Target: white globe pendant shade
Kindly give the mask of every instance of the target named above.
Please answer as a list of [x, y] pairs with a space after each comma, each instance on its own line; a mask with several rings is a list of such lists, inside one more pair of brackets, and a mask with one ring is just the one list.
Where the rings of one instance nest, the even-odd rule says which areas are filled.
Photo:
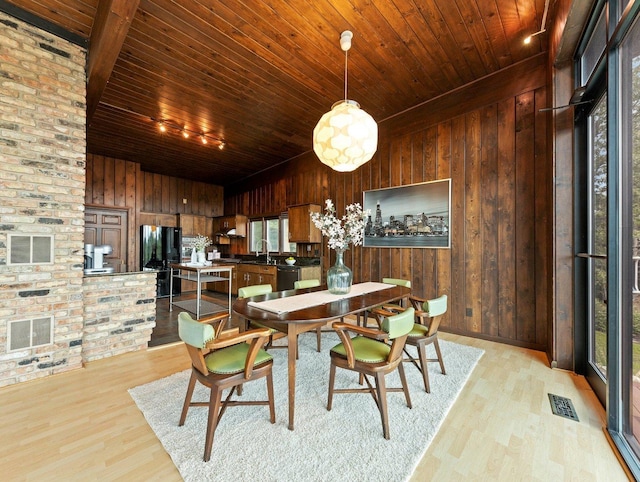
[[349, 100], [343, 100], [333, 105], [331, 110], [323, 115], [313, 131], [313, 148], [320, 161], [338, 172], [350, 172], [369, 161], [377, 150], [378, 128], [376, 123], [372, 117], [360, 108], [357, 102]]

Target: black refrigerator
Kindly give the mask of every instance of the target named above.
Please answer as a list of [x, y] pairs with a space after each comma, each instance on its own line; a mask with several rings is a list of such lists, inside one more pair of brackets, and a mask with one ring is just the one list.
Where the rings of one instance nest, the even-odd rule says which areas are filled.
[[[147, 270], [158, 270], [157, 283], [157, 297], [164, 297], [169, 296], [170, 284], [170, 272], [169, 265], [172, 263], [181, 263], [181, 228], [160, 226], [142, 225], [140, 228], [140, 269], [144, 271]], [[173, 279], [173, 296], [181, 294], [180, 278]]]

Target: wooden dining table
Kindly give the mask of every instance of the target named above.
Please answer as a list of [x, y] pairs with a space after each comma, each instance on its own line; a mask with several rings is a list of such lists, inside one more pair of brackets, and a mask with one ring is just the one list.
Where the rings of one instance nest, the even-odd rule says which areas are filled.
[[[240, 317], [275, 329], [287, 334], [288, 378], [288, 393], [289, 429], [294, 430], [295, 394], [296, 362], [297, 356], [297, 338], [299, 334], [324, 326], [327, 322], [371, 310], [381, 305], [394, 302], [409, 297], [410, 289], [402, 286], [390, 285], [380, 286], [382, 283], [363, 283], [352, 287], [356, 291], [366, 289], [375, 285], [375, 290], [355, 295], [351, 293], [345, 297], [332, 301], [306, 306], [302, 306], [307, 297], [296, 297], [300, 295], [316, 292], [320, 295], [328, 294], [323, 287], [275, 292], [250, 298], [238, 299], [233, 303], [233, 312]], [[280, 298], [290, 298], [287, 302], [294, 310], [278, 312], [260, 308], [260, 302], [279, 299]]]

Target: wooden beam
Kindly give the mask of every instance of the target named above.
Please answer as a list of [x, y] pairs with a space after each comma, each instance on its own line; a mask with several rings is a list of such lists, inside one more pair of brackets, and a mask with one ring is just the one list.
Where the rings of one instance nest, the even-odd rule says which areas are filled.
[[114, 65], [118, 57], [123, 44], [126, 38], [134, 15], [139, 5], [139, 0], [100, 0], [91, 32], [87, 70], [87, 120], [89, 124], [108, 82]]

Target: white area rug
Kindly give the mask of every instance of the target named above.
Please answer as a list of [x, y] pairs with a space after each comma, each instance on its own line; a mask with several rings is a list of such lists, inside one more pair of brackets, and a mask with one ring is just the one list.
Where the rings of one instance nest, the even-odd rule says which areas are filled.
[[[425, 393], [419, 371], [410, 364], [405, 364], [413, 408], [406, 407], [403, 393], [388, 393], [391, 441], [383, 438], [380, 415], [372, 398], [367, 394], [335, 394], [331, 412], [326, 410], [329, 367], [329, 349], [339, 342], [335, 333], [323, 334], [321, 354], [315, 351], [315, 333], [301, 335], [299, 340], [300, 356], [297, 365], [295, 416], [295, 431], [288, 431], [287, 366], [286, 350], [273, 350], [276, 425], [269, 424], [268, 406], [229, 407], [216, 430], [211, 458], [207, 464], [203, 462], [207, 408], [190, 407], [185, 426], [179, 428], [178, 423], [190, 372], [186, 371], [128, 390], [186, 481], [391, 481], [403, 481], [410, 477], [483, 352], [477, 348], [441, 341], [441, 347], [447, 372], [447, 376], [440, 374], [438, 363], [430, 363], [431, 394]], [[266, 399], [266, 382], [262, 380], [246, 384], [242, 398]], [[357, 374], [338, 369], [336, 376], [336, 387], [357, 386]], [[209, 391], [198, 383], [192, 400], [208, 400]], [[397, 372], [387, 377], [387, 387], [401, 386]]]
[[[205, 300], [200, 300], [200, 317], [210, 314], [215, 313], [224, 312], [228, 312], [228, 307], [209, 302]], [[188, 300], [173, 302], [173, 305], [195, 314], [196, 314], [196, 300], [194, 299], [192, 300]]]

